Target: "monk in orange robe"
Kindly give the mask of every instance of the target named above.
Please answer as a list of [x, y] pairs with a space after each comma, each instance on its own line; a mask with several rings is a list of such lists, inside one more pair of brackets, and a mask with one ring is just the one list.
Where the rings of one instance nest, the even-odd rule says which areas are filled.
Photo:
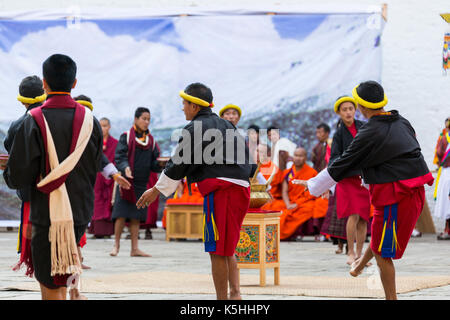
[[274, 170], [278, 170], [275, 164], [271, 161], [270, 154], [270, 148], [265, 144], [259, 144], [257, 147], [257, 155], [258, 163], [260, 163], [260, 167], [259, 171], [267, 181], [268, 181]]
[[[267, 203], [260, 208], [266, 210], [281, 211], [287, 208], [282, 197], [282, 185], [284, 178], [287, 173], [286, 169], [286, 165], [289, 159], [289, 155], [287, 151], [279, 151], [279, 165], [278, 169], [273, 162], [269, 160], [271, 164], [273, 164], [271, 172], [266, 180], [268, 180], [273, 171], [273, 168], [275, 168], [275, 173], [270, 184], [270, 188], [269, 192], [272, 197], [272, 201]], [[264, 167], [264, 160], [268, 160], [261, 154], [265, 152], [263, 148], [260, 144], [258, 153], [259, 155], [259, 159], [261, 162], [260, 171], [265, 177], [266, 173]]]
[[[199, 191], [196, 183], [191, 183], [191, 192], [189, 192], [188, 184], [186, 179], [183, 179], [178, 188], [173, 198], [166, 200], [166, 204], [198, 204], [203, 205], [203, 197]], [[166, 219], [167, 211], [168, 210], [164, 209], [162, 221], [163, 228], [166, 229]]]
[[298, 148], [294, 153], [293, 161], [294, 165], [289, 169], [284, 170], [282, 174], [276, 175], [277, 179], [284, 176], [281, 184], [282, 188], [282, 197], [283, 203], [277, 202], [272, 202], [262, 207], [262, 209], [275, 210], [281, 210], [282, 214], [280, 217], [280, 239], [287, 239], [291, 237], [303, 223], [314, 217], [325, 216], [327, 207], [324, 203], [323, 199], [314, 197], [303, 187], [291, 183], [291, 181], [300, 177], [307, 177], [311, 178], [317, 175], [317, 171], [306, 164], [307, 155], [306, 150], [302, 148]]

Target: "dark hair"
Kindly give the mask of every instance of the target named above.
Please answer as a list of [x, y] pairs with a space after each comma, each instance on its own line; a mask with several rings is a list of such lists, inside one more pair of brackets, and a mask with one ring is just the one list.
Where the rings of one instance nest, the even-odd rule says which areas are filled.
[[199, 83], [193, 83], [189, 85], [184, 90], [186, 94], [199, 98], [208, 102], [208, 103], [212, 103], [213, 99], [213, 97], [211, 89], [203, 84]]
[[148, 108], [144, 107], [138, 107], [135, 112], [135, 117], [136, 119], [141, 117], [142, 114], [146, 112], [150, 114], [150, 110]]
[[21, 82], [19, 86], [19, 94], [24, 97], [30, 98], [34, 98], [40, 96], [44, 94], [43, 83], [41, 79], [38, 76], [34, 75], [32, 76], [28, 76], [24, 78]]
[[330, 131], [330, 127], [325, 123], [320, 123], [316, 128], [318, 129], [323, 128], [325, 132], [329, 133]]
[[108, 123], [109, 124], [110, 124], [110, 120], [107, 118], [105, 117], [101, 117], [103, 118], [99, 119], [99, 121], [107, 121]]
[[92, 103], [92, 101], [88, 96], [84, 95], [77, 95], [79, 96], [72, 98], [77, 101], [78, 100], [82, 100], [87, 101], [91, 103]]
[[274, 126], [270, 126], [267, 130], [267, 134], [268, 133], [272, 130], [279, 130], [279, 128]]
[[249, 126], [247, 130], [254, 130], [258, 133], [259, 133], [260, 127], [254, 124], [253, 124]]
[[52, 91], [59, 91], [70, 92], [75, 81], [76, 77], [76, 73], [77, 69], [76, 64], [71, 58], [65, 55], [59, 54], [54, 54], [45, 60], [43, 64], [43, 77]]

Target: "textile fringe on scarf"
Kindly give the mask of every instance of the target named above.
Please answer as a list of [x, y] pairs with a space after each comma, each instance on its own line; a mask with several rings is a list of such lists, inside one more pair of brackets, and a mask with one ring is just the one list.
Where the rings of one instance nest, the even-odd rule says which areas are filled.
[[51, 259], [52, 263], [51, 268], [51, 275], [53, 276], [59, 274], [80, 274], [82, 270], [75, 238], [73, 221], [56, 221], [51, 224], [49, 231], [49, 238], [51, 245]]

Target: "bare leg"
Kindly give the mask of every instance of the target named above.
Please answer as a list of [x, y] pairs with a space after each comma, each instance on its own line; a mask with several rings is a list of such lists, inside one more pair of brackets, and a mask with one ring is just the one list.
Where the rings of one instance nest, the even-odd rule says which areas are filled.
[[125, 218], [117, 218], [115, 221], [114, 229], [115, 231], [115, 244], [110, 254], [112, 256], [117, 256], [118, 252], [119, 254], [120, 245], [120, 241], [121, 237], [125, 224]]
[[229, 299], [232, 300], [242, 300], [241, 298], [240, 291], [239, 274], [239, 270], [237, 267], [237, 261], [235, 255], [226, 257], [227, 258], [228, 270], [228, 279], [229, 283], [230, 293]]
[[129, 228], [131, 236], [131, 251], [130, 255], [133, 256], [151, 257], [151, 255], [145, 253], [138, 248], [138, 237], [139, 233], [140, 221], [136, 219], [131, 219], [129, 226]]
[[380, 271], [380, 276], [384, 291], [385, 291], [386, 300], [397, 300], [396, 290], [395, 275], [395, 268], [393, 262], [391, 258], [384, 258], [377, 254], [374, 254]]
[[214, 254], [210, 254], [213, 281], [215, 287], [217, 300], [228, 300], [228, 268], [227, 257], [221, 256]]
[[81, 252], [81, 247], [79, 246], [77, 246], [78, 252], [80, 259], [80, 261], [82, 269], [88, 270], [86, 269], [90, 269], [92, 268], [88, 266], [83, 264], [84, 259]]
[[372, 250], [369, 245], [366, 250], [363, 256], [355, 261], [352, 265], [350, 272], [351, 276], [356, 277], [361, 274], [364, 268], [364, 267], [368, 265], [370, 260], [373, 258], [374, 254]]
[[88, 300], [84, 295], [80, 294], [79, 290], [75, 288], [73, 288], [69, 290], [70, 301], [71, 300]]
[[360, 217], [356, 227], [356, 256], [357, 258], [361, 257], [364, 244], [366, 238], [367, 230], [367, 222], [363, 219], [361, 218]]
[[359, 219], [359, 215], [355, 214], [354, 214], [350, 216], [349, 216], [347, 221], [346, 228], [347, 239], [348, 247], [348, 255], [347, 264], [351, 265], [356, 259], [356, 255], [354, 245], [356, 238], [356, 227]]
[[41, 294], [42, 300], [66, 300], [67, 289], [66, 287], [62, 287], [57, 289], [50, 289], [46, 287], [40, 283]]
[[336, 254], [340, 254], [343, 253], [343, 241], [340, 239], [336, 240], [338, 241], [338, 248], [335, 252]]

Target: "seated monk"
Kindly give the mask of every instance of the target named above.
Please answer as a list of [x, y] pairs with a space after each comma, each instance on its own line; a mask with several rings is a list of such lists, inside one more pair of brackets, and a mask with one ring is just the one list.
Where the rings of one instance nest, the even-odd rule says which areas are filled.
[[[188, 180], [184, 179], [180, 182], [174, 197], [166, 200], [166, 204], [179, 204], [183, 203], [190, 204], [198, 204], [203, 205], [203, 197], [199, 191], [196, 183], [191, 183], [191, 189], [189, 192], [187, 181]], [[168, 210], [164, 209], [162, 221], [163, 228], [166, 229], [166, 219], [167, 211]]]
[[272, 173], [276, 167], [274, 163], [271, 161], [270, 154], [270, 148], [265, 144], [260, 143], [257, 147], [257, 157], [259, 164], [260, 162], [260, 167], [259, 171], [267, 181], [270, 177]]
[[[308, 220], [314, 217], [315, 211], [322, 212], [317, 208], [321, 208], [322, 204], [316, 205], [317, 198], [312, 195], [302, 187], [290, 182], [298, 177], [314, 177], [318, 173], [306, 163], [307, 156], [305, 148], [296, 148], [293, 159], [294, 165], [289, 169], [283, 171], [282, 193], [283, 205], [279, 202], [267, 204], [261, 209], [276, 210], [281, 210], [282, 214], [280, 217], [280, 239], [284, 240], [289, 238], [294, 235], [299, 227]], [[281, 175], [278, 175], [278, 180]]]

